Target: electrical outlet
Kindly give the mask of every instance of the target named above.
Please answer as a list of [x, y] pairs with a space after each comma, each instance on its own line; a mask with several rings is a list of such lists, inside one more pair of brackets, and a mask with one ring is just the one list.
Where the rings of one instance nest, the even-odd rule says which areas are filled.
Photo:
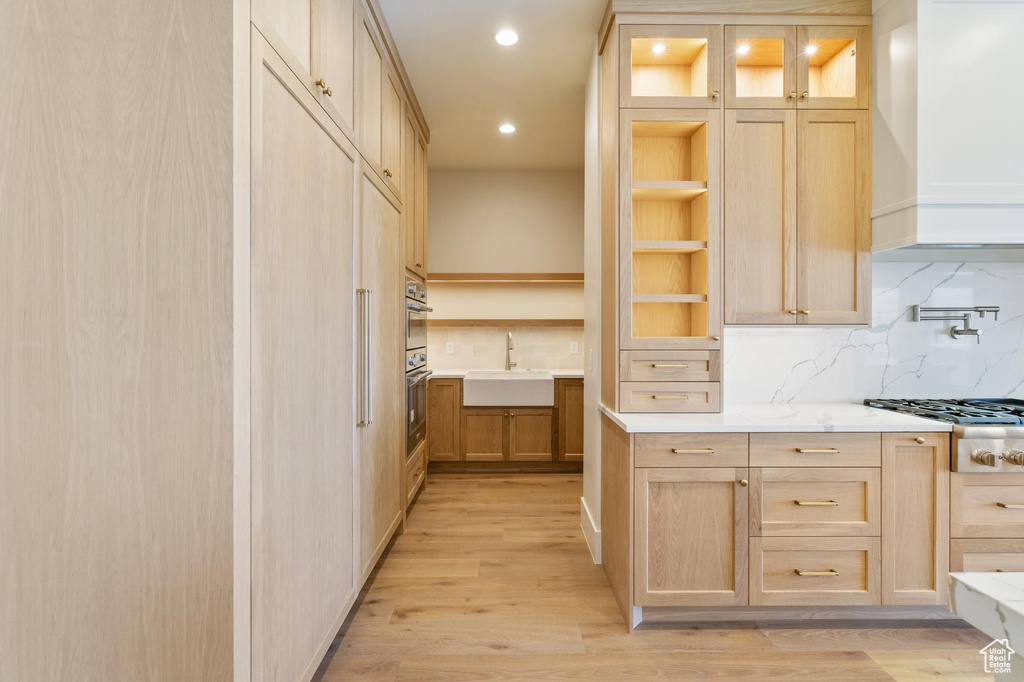
[[450, 342], [446, 342], [445, 350], [446, 354], [454, 354], [454, 342], [448, 341]]
[[573, 354], [577, 354], [579, 351], [579, 346], [578, 342], [574, 341], [573, 341], [571, 342], [570, 343], [570, 353]]

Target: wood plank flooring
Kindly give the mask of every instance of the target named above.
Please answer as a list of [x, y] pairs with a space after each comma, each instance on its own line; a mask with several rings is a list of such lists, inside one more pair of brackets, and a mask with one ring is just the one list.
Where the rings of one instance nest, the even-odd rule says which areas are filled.
[[433, 474], [410, 513], [405, 533], [397, 538], [363, 594], [361, 603], [335, 641], [316, 679], [326, 682], [369, 680], [623, 680], [640, 679], [969, 680], [986, 680], [979, 651], [989, 639], [974, 629], [957, 627], [802, 629], [672, 629], [662, 625], [627, 634], [601, 567], [594, 565], [578, 524], [582, 478], [580, 474]]

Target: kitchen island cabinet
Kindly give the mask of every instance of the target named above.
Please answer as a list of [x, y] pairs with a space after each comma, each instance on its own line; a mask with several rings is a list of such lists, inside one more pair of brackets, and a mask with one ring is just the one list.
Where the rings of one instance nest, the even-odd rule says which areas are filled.
[[[853, 405], [751, 406], [713, 415], [637, 415], [617, 413], [602, 407], [602, 560], [627, 624], [632, 628], [648, 615], [669, 620], [705, 619], [732, 620], [819, 617], [823, 607], [835, 618], [949, 617], [944, 579], [948, 563], [949, 466], [948, 425]], [[750, 607], [772, 607], [769, 614]]]

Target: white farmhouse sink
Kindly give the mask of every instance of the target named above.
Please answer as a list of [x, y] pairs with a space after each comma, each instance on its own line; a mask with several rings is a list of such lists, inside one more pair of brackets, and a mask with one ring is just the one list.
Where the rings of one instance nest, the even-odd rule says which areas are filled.
[[553, 406], [554, 382], [552, 372], [541, 370], [515, 370], [509, 371], [491, 370], [468, 371], [463, 382], [463, 402], [465, 406], [525, 407], [532, 406]]

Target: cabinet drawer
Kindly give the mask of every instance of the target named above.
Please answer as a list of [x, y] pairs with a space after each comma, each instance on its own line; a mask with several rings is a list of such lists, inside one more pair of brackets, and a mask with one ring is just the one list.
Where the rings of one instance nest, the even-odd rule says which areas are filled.
[[1014, 539], [955, 539], [951, 541], [950, 560], [950, 572], [1024, 572], [1024, 540]]
[[801, 538], [761, 537], [750, 539], [751, 556], [749, 596], [751, 605], [880, 605], [880, 539], [876, 537], [854, 538], [833, 538], [811, 537]]
[[636, 434], [634, 438], [635, 467], [746, 467], [748, 458], [748, 436], [744, 433], [668, 433], [666, 434]]
[[620, 382], [620, 412], [652, 412], [675, 413], [698, 412], [720, 412], [720, 384], [716, 382]]
[[622, 351], [620, 355], [620, 380], [627, 382], [655, 382], [660, 381], [683, 382], [704, 382], [720, 380], [720, 351]]
[[881, 463], [881, 436], [877, 433], [781, 433], [777, 434], [750, 434], [750, 467], [879, 467]]
[[770, 468], [750, 470], [750, 536], [880, 536], [880, 468]]
[[1024, 476], [1015, 473], [973, 474], [952, 474], [951, 479], [950, 520], [952, 538], [1024, 538]]
[[425, 462], [425, 448], [421, 446], [406, 462], [406, 505], [410, 503], [423, 482], [425, 478], [426, 471]]

